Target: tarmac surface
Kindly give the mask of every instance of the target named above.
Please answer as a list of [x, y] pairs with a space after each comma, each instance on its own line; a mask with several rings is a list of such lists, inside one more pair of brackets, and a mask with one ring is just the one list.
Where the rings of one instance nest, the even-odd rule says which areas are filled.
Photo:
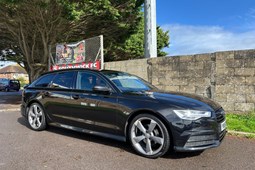
[[75, 132], [69, 130], [51, 127], [44, 131], [37, 132], [30, 129], [27, 122], [21, 115], [19, 110], [20, 104], [21, 92], [0, 92], [0, 170], [30, 170], [41, 169], [45, 170], [52, 169], [70, 170], [83, 169], [137, 169], [135, 170], [144, 169], [243, 169], [254, 169], [255, 165], [255, 140], [231, 136], [226, 137], [220, 147], [207, 150], [201, 153], [171, 153], [163, 157], [156, 159], [148, 159], [137, 155], [128, 143], [121, 142], [81, 133]]

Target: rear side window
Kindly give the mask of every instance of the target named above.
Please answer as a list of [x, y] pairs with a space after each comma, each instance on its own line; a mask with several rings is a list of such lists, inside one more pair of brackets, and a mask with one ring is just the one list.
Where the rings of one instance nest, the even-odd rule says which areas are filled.
[[9, 80], [7, 79], [2, 79], [0, 83], [2, 85], [8, 85], [9, 84]]
[[44, 76], [35, 83], [34, 87], [48, 87], [55, 75], [56, 74], [48, 74], [50, 75], [46, 75]]
[[1, 82], [0, 83], [1, 84], [5, 86], [6, 86], [10, 83], [9, 82], [8, 80], [4, 80]]
[[19, 81], [15, 80], [14, 80], [9, 81], [14, 84], [18, 84], [16, 85], [20, 84]]
[[62, 88], [67, 89], [72, 87], [73, 80], [74, 74], [76, 72], [62, 72], [64, 73], [60, 73], [56, 75], [52, 83], [51, 87], [54, 88]]

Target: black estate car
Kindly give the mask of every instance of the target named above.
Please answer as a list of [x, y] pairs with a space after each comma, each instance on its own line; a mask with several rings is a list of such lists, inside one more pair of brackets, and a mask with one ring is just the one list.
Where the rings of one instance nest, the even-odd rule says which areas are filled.
[[64, 128], [115, 139], [123, 141], [129, 141], [137, 153], [148, 158], [155, 158], [163, 155], [171, 148], [177, 151], [198, 151], [219, 146], [226, 133], [226, 128], [225, 113], [222, 107], [209, 99], [195, 95], [175, 92], [165, 92], [158, 89], [142, 79], [130, 74], [122, 72], [106, 70], [100, 71], [81, 69], [69, 69], [67, 70], [53, 71], [44, 74], [25, 89], [23, 93], [21, 110], [24, 117], [28, 120], [30, 127], [34, 130], [39, 131], [45, 129], [47, 125], [51, 125]]
[[11, 90], [19, 91], [20, 89], [20, 84], [19, 80], [14, 80], [2, 78], [1, 80], [0, 78], [0, 90], [3, 90], [7, 92]]

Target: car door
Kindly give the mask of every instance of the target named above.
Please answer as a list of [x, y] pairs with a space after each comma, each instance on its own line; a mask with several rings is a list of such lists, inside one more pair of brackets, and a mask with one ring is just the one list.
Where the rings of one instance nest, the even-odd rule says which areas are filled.
[[42, 92], [43, 101], [44, 101], [45, 110], [47, 113], [51, 121], [57, 123], [63, 124], [67, 124], [69, 123], [69, 119], [67, 117], [70, 112], [72, 112], [72, 107], [70, 103], [71, 99], [72, 89], [73, 85], [73, 81], [75, 77], [75, 71], [63, 71], [65, 72], [61, 72], [57, 73], [52, 81], [49, 86], [49, 88], [45, 88]]
[[[75, 87], [72, 94], [72, 112], [69, 113], [72, 124], [81, 128], [93, 131], [101, 132], [106, 133], [115, 133], [120, 128], [116, 126], [116, 113], [118, 112], [118, 108], [117, 97], [118, 95], [102, 76], [101, 77], [98, 73], [86, 70], [88, 71], [78, 71], [76, 79]], [[92, 91], [94, 86], [106, 87], [110, 89], [110, 93], [104, 93]]]

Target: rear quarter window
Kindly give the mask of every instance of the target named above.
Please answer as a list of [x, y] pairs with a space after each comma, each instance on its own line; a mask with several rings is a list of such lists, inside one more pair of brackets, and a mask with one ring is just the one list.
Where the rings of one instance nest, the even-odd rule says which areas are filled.
[[55, 75], [56, 74], [47, 74], [49, 75], [45, 75], [40, 78], [39, 79], [39, 80], [35, 82], [30, 86], [35, 87], [39, 87], [37, 88], [44, 87], [48, 87], [51, 82], [53, 79]]

